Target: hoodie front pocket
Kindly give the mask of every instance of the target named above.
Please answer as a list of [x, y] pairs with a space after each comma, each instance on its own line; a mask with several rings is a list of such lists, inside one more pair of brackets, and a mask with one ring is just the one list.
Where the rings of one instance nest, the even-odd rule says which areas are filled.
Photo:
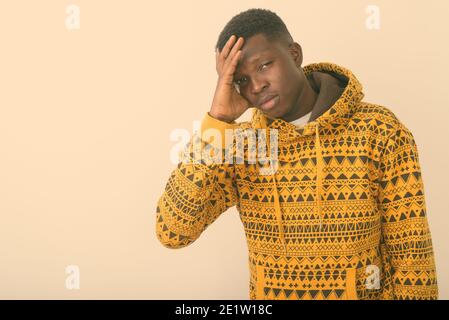
[[283, 268], [274, 269], [260, 265], [256, 265], [256, 299], [295, 300], [357, 300], [356, 279], [356, 268], [351, 268], [340, 270], [335, 269], [331, 270], [300, 270], [296, 269], [290, 270]]

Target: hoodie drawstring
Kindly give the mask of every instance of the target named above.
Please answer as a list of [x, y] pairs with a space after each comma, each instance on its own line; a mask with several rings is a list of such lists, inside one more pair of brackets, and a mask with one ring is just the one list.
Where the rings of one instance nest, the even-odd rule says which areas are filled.
[[[319, 230], [321, 233], [323, 218], [321, 201], [322, 185], [322, 177], [324, 164], [323, 163], [322, 149], [320, 140], [319, 131], [319, 122], [316, 122], [315, 131], [315, 137], [316, 159], [317, 163], [316, 168], [316, 200], [317, 204], [316, 207], [317, 213], [320, 219], [320, 226]], [[284, 248], [286, 256], [288, 252], [287, 248], [287, 244], [285, 240], [285, 235], [283, 227], [281, 205], [280, 207], [279, 193], [276, 180], [275, 173], [273, 169], [271, 173], [273, 181], [275, 209], [276, 217], [278, 222], [279, 232], [280, 238]], [[270, 150], [269, 139], [267, 139], [268, 150]], [[270, 161], [271, 166], [273, 161]]]
[[275, 206], [276, 214], [278, 221], [279, 230], [281, 241], [283, 244], [285, 252], [285, 255], [287, 255], [287, 245], [285, 239], [283, 227], [281, 209], [279, 199], [279, 193], [277, 189], [277, 184], [274, 172], [272, 176], [273, 180], [275, 197]]
[[322, 222], [323, 218], [322, 215], [321, 200], [322, 186], [322, 182], [323, 166], [324, 168], [323, 161], [322, 150], [320, 141], [319, 130], [319, 123], [317, 122], [315, 127], [316, 139], [315, 147], [316, 149], [316, 162], [317, 160], [316, 172], [317, 178], [316, 183], [316, 187], [317, 209], [320, 220], [320, 233], [322, 229]]
[[285, 255], [287, 255], [287, 245], [285, 239], [282, 220], [282, 213], [280, 205], [279, 194], [277, 183], [275, 175], [275, 171], [273, 167], [273, 162], [271, 158], [272, 157], [270, 144], [271, 134], [270, 130], [267, 125], [265, 118], [262, 126], [267, 130], [267, 155], [269, 155], [270, 161], [269, 161], [271, 172], [271, 176], [273, 180], [274, 197], [275, 207], [275, 212], [278, 224], [280, 238], [285, 251]]

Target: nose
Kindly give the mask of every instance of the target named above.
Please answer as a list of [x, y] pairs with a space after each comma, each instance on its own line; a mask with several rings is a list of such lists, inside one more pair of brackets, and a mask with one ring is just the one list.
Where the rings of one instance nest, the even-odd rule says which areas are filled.
[[268, 82], [265, 78], [261, 77], [253, 77], [251, 81], [251, 92], [253, 95], [257, 95], [265, 90], [265, 88], [269, 87], [269, 83]]

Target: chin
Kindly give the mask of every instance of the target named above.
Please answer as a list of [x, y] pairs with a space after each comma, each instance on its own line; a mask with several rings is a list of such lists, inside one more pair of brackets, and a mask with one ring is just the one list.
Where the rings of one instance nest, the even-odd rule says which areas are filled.
[[267, 111], [266, 114], [267, 114], [274, 118], [281, 118], [288, 114], [289, 113], [285, 110], [282, 110], [284, 109], [278, 107], [272, 110]]

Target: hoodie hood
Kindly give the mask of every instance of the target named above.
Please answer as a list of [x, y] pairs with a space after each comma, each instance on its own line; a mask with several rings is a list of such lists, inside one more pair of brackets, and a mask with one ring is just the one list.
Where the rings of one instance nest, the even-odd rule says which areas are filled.
[[[270, 137], [270, 129], [276, 129], [278, 134], [278, 146], [281, 147], [294, 142], [304, 136], [315, 135], [315, 147], [316, 155], [314, 163], [316, 164], [316, 207], [317, 214], [320, 218], [320, 232], [322, 224], [322, 213], [321, 202], [324, 159], [323, 158], [323, 147], [320, 140], [320, 134], [330, 134], [331, 131], [347, 124], [353, 112], [353, 107], [357, 105], [364, 97], [363, 88], [361, 84], [350, 70], [335, 64], [326, 62], [308, 64], [302, 68], [304, 73], [312, 88], [318, 94], [317, 99], [313, 107], [310, 121], [302, 128], [298, 128], [293, 124], [280, 118], [272, 118], [259, 109], [254, 107], [251, 122], [252, 128], [262, 128], [267, 130], [267, 137]], [[286, 254], [288, 254], [284, 235], [282, 213], [280, 202], [275, 170], [272, 170], [271, 175], [275, 197], [275, 208], [279, 229], [281, 241], [283, 242]], [[268, 150], [267, 154], [271, 156], [269, 142], [270, 139], [267, 139]], [[270, 161], [271, 166], [274, 161]]]

